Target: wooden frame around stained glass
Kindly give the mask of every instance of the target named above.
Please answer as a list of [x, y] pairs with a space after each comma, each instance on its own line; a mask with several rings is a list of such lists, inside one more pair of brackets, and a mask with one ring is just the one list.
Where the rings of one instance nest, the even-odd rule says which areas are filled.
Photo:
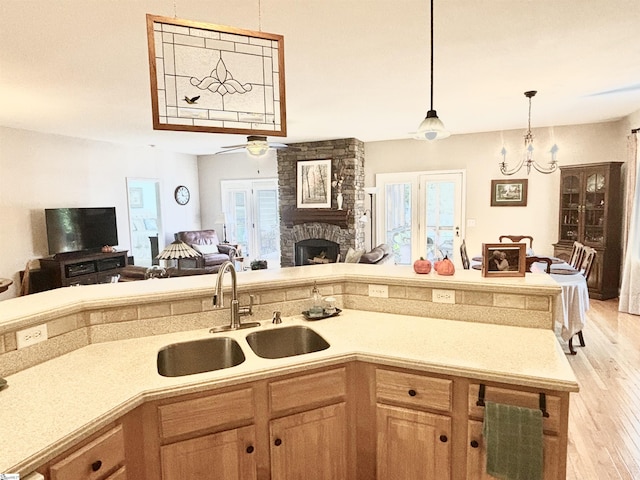
[[217, 133], [280, 136], [286, 136], [286, 107], [284, 65], [284, 37], [281, 35], [147, 14], [147, 31], [151, 89], [153, 129]]

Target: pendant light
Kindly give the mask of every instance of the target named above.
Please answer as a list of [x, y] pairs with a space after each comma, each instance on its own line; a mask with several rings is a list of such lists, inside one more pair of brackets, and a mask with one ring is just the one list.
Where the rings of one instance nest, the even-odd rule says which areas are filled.
[[431, 10], [430, 14], [431, 40], [431, 64], [430, 62], [431, 74], [430, 97], [431, 102], [430, 109], [427, 113], [426, 117], [422, 122], [417, 130], [415, 138], [422, 140], [435, 140], [447, 138], [451, 135], [445, 128], [441, 120], [438, 118], [437, 113], [433, 108], [433, 81], [434, 63], [433, 59], [434, 53], [434, 31], [433, 8], [433, 0], [430, 0], [430, 6]]

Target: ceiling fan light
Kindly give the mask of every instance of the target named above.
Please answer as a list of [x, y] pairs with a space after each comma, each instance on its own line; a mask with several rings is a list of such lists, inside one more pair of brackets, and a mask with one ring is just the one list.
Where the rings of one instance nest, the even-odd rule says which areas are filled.
[[450, 136], [450, 132], [446, 130], [441, 120], [439, 119], [435, 110], [429, 110], [426, 117], [420, 125], [416, 133], [416, 139], [437, 140], [446, 138]]
[[266, 154], [269, 150], [269, 146], [267, 141], [259, 140], [252, 140], [247, 143], [246, 149], [249, 154], [254, 157], [260, 157]]

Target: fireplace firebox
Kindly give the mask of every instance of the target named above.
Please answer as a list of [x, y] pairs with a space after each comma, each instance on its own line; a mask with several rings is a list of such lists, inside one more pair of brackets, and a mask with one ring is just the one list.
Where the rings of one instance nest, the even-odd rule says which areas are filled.
[[295, 244], [295, 265], [300, 266], [314, 264], [329, 263], [333, 263], [337, 262], [340, 249], [338, 243], [324, 239], [315, 238], [300, 241]]

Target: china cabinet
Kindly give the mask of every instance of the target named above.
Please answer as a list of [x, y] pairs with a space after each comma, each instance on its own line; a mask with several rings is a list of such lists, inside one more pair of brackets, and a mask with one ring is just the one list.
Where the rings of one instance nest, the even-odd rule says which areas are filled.
[[561, 167], [559, 222], [559, 240], [554, 246], [554, 255], [565, 260], [569, 259], [574, 241], [597, 249], [596, 262], [588, 281], [590, 297], [598, 299], [617, 298], [620, 273], [621, 237], [621, 161]]

